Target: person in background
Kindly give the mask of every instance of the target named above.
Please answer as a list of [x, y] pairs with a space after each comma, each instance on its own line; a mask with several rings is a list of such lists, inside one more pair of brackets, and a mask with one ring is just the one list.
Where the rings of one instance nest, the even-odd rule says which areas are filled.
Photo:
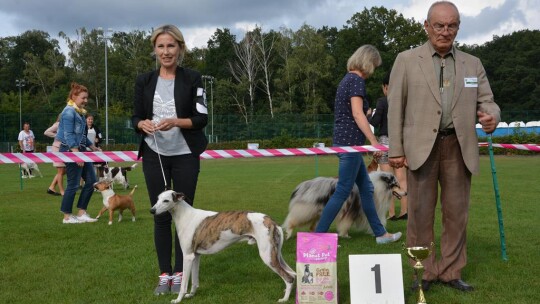
[[[55, 196], [64, 195], [63, 178], [65, 174], [65, 164], [62, 162], [53, 162], [53, 166], [58, 170], [50, 185], [47, 190], [47, 193]], [[46, 130], [45, 130], [43, 134], [54, 139], [51, 150], [53, 152], [59, 152], [61, 142], [55, 139], [58, 129], [60, 117], [60, 114], [59, 114], [54, 124]], [[56, 186], [58, 186], [58, 192], [54, 191]]]
[[[374, 70], [383, 62], [377, 49], [370, 45], [364, 45], [357, 49], [353, 55], [348, 59], [347, 66], [348, 72], [341, 81], [337, 89], [335, 101], [335, 117], [333, 141], [333, 146], [363, 146], [367, 137], [372, 145], [379, 145], [372, 131], [365, 115], [369, 107], [366, 95], [365, 80], [372, 75]], [[374, 187], [370, 179], [361, 153], [338, 153], [339, 159], [338, 180], [336, 188], [322, 212], [320, 220], [314, 232], [327, 232], [330, 226], [356, 182], [360, 193], [362, 208], [375, 235], [377, 244], [384, 244], [397, 241], [401, 236], [401, 231], [393, 234], [387, 232], [385, 228], [381, 223], [376, 212], [373, 195]], [[380, 152], [375, 152], [379, 156]]]
[[92, 114], [88, 114], [86, 118], [87, 128], [87, 133], [86, 135], [89, 140], [97, 147], [99, 147], [102, 140], [103, 139], [102, 134], [99, 128], [94, 125], [94, 117]]
[[[93, 192], [94, 192], [93, 185], [96, 181], [96, 177], [92, 162], [68, 162], [66, 165], [67, 185], [62, 200], [60, 211], [64, 214], [63, 224], [72, 224], [94, 222], [98, 220], [90, 217], [86, 211]], [[59, 152], [73, 152], [98, 151], [98, 148], [84, 136], [86, 127], [85, 117], [86, 112], [85, 108], [88, 101], [88, 91], [86, 87], [77, 83], [72, 82], [67, 105], [63, 110], [60, 116], [58, 130], [55, 139], [61, 142]], [[77, 216], [72, 215], [72, 209], [81, 176], [85, 182], [77, 203], [78, 212]]]
[[[376, 108], [371, 115], [368, 115], [368, 119], [371, 125], [378, 129], [378, 140], [380, 144], [388, 145], [389, 141], [388, 136], [388, 108], [387, 93], [390, 74], [389, 73], [383, 78], [382, 89], [384, 96], [377, 100]], [[398, 168], [393, 168], [389, 165], [388, 158], [388, 152], [386, 151], [382, 153], [381, 157], [377, 158], [376, 160], [381, 170], [387, 172], [394, 174], [398, 180], [401, 188], [405, 191], [407, 191], [406, 167]], [[390, 204], [388, 219], [393, 221], [398, 220], [407, 220], [407, 196], [403, 196], [400, 200], [401, 204], [399, 217], [395, 215], [395, 208], [394, 203]]]
[[23, 126], [23, 130], [21, 130], [18, 136], [19, 147], [20, 147], [22, 153], [30, 153], [34, 152], [35, 148], [34, 144], [35, 140], [35, 138], [34, 134], [32, 130], [30, 130], [30, 123], [28, 122], [24, 122]]
[[[24, 122], [23, 126], [23, 130], [21, 130], [18, 136], [19, 147], [20, 147], [22, 153], [30, 153], [34, 152], [35, 148], [34, 144], [35, 140], [35, 138], [34, 134], [32, 130], [30, 130], [30, 123], [28, 122]], [[26, 173], [23, 169], [23, 178], [26, 177]], [[30, 168], [30, 175], [32, 175], [32, 171]]]
[[[151, 206], [155, 205], [159, 194], [169, 187], [178, 192], [183, 192], [193, 205], [200, 167], [200, 154], [206, 149], [207, 140], [203, 130], [208, 121], [205, 94], [200, 73], [180, 66], [186, 50], [184, 38], [179, 29], [173, 25], [163, 25], [154, 30], [151, 36], [152, 45], [160, 65], [159, 69], [138, 76], [136, 80], [132, 122], [136, 132], [142, 135], [138, 158], [143, 157], [142, 164]], [[154, 290], [154, 294], [179, 293], [183, 267], [183, 256], [177, 234], [172, 231], [172, 218], [169, 212], [154, 216], [154, 240], [160, 272], [157, 286]], [[174, 268], [171, 263], [173, 242], [174, 244]]]
[[[86, 121], [87, 127], [85, 136], [97, 147], [100, 148], [100, 143], [101, 143], [103, 139], [101, 131], [98, 127], [94, 125], [94, 117], [91, 113], [86, 116]], [[98, 173], [98, 168], [100, 167], [102, 168], [106, 166], [106, 162], [94, 162], [93, 165], [96, 170], [96, 176]], [[82, 180], [81, 179], [80, 183], [81, 188], [84, 184]]]
[[439, 282], [463, 292], [473, 291], [474, 287], [462, 280], [462, 271], [467, 263], [467, 228], [470, 200], [471, 175], [479, 172], [479, 154], [478, 141], [475, 127], [477, 118], [485, 133], [492, 133], [500, 120], [500, 110], [494, 99], [483, 65], [479, 59], [456, 48], [454, 42], [460, 27], [460, 15], [456, 6], [450, 1], [436, 1], [429, 8], [424, 27], [429, 39], [424, 45], [398, 54], [391, 72], [388, 97], [389, 109], [389, 162], [395, 168], [407, 167], [408, 199], [407, 246], [427, 246], [436, 241], [434, 234], [434, 222], [439, 190], [442, 216], [442, 231], [440, 239], [440, 253], [436, 249], [423, 263], [425, 270], [422, 278], [416, 278], [412, 288], [417, 288], [420, 283], [426, 292], [434, 282]]

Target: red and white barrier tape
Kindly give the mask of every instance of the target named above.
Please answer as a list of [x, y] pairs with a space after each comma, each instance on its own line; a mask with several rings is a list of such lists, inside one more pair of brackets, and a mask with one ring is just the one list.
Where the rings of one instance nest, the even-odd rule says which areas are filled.
[[[104, 152], [57, 152], [35, 153], [0, 153], [0, 164], [17, 163], [26, 163], [30, 162], [39, 163], [66, 162], [114, 162], [137, 161], [137, 151], [108, 151]], [[244, 158], [270, 157], [299, 156], [325, 155], [330, 154], [357, 152], [365, 152], [386, 151], [389, 149], [384, 145], [378, 145], [376, 146], [367, 145], [363, 146], [339, 147], [311, 148], [273, 149], [222, 150], [206, 150], [199, 158], [204, 159]]]
[[[522, 150], [526, 150], [531, 151], [540, 152], [540, 145], [532, 144], [497, 144], [493, 143], [492, 146], [495, 148], [515, 149]], [[485, 143], [483, 142], [478, 144], [481, 147], [487, 147], [489, 143]]]
[[[57, 152], [35, 153], [0, 153], [0, 164], [26, 163], [79, 162], [118, 162], [137, 161], [137, 151], [107, 151], [103, 152]], [[373, 145], [366, 145], [364, 146], [336, 147], [314, 148], [267, 149], [227, 150], [206, 150], [199, 158], [204, 159], [245, 158], [270, 157], [301, 156], [324, 155], [342, 153], [388, 151], [387, 146], [383, 145], [371, 146]], [[540, 152], [540, 146], [533, 144], [493, 144], [493, 147], [502, 148], [526, 150]], [[487, 146], [487, 143], [479, 143], [481, 147]]]

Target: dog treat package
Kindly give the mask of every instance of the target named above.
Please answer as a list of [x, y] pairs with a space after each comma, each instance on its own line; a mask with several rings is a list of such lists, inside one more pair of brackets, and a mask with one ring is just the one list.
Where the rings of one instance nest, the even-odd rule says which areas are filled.
[[296, 264], [297, 278], [296, 303], [300, 304], [331, 303], [338, 304], [337, 281], [337, 245], [338, 235], [335, 233], [307, 233], [297, 232], [297, 259]]

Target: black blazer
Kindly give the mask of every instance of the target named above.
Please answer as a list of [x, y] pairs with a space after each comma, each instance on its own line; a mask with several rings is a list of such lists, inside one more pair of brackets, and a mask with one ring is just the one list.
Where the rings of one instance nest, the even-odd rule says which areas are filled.
[[[177, 67], [176, 72], [174, 88], [174, 93], [176, 112], [178, 118], [190, 118], [194, 127], [187, 129], [182, 128], [181, 131], [189, 147], [193, 154], [198, 156], [206, 150], [207, 143], [207, 139], [203, 131], [208, 121], [206, 100], [201, 92], [203, 87], [202, 79], [199, 72], [181, 67]], [[134, 108], [132, 118], [132, 123], [136, 132], [143, 135], [140, 142], [138, 157], [139, 159], [142, 155], [145, 133], [137, 127], [139, 121], [153, 118], [153, 100], [159, 74], [159, 70], [155, 70], [150, 72], [142, 74], [137, 77], [135, 85]]]

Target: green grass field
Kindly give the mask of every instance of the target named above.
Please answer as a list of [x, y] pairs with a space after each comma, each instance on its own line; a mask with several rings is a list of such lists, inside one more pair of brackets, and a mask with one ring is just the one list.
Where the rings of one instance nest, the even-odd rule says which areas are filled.
[[[22, 190], [17, 165], [0, 165], [0, 303], [169, 303], [175, 296], [154, 296], [152, 292], [159, 276], [153, 241], [153, 223], [141, 166], [129, 173], [130, 183], [139, 185], [134, 196], [138, 214], [136, 222], [132, 223], [128, 212], [122, 222], [108, 226], [106, 217], [95, 223], [76, 225], [61, 224], [60, 199], [44, 193], [55, 174], [51, 164], [39, 164], [44, 178], [23, 179]], [[481, 175], [473, 177], [473, 183], [468, 238], [468, 266], [464, 269], [463, 278], [477, 289], [471, 293], [462, 293], [437, 284], [425, 295], [429, 303], [534, 303], [540, 300], [540, 238], [538, 234], [538, 174], [540, 166], [540, 157], [514, 157], [496, 156], [496, 163], [503, 210], [507, 245], [508, 261], [501, 261], [499, 232], [489, 157], [481, 157]], [[316, 157], [215, 160], [203, 160], [195, 204], [197, 208], [220, 211], [225, 210], [253, 210], [267, 213], [280, 224], [286, 216], [290, 193], [299, 182], [317, 175], [334, 177], [337, 173], [337, 158], [333, 156]], [[284, 285], [281, 279], [261, 262], [255, 247], [242, 242], [217, 254], [201, 258], [201, 285], [194, 299], [186, 299], [181, 303], [275, 303], [283, 294]], [[374, 254], [401, 253], [401, 242], [377, 246], [372, 236], [353, 231], [350, 239], [340, 239], [338, 254], [338, 277], [340, 303], [350, 303], [349, 269], [348, 256], [352, 254]], [[405, 303], [415, 303], [416, 293], [410, 291], [412, 269], [402, 255]], [[283, 254], [290, 267], [295, 268], [296, 238], [284, 243]], [[90, 215], [95, 216], [102, 206], [101, 193], [94, 193], [89, 208]], [[392, 232], [401, 231], [405, 233], [406, 222], [388, 222], [387, 229]], [[128, 193], [117, 186], [117, 194]], [[288, 302], [294, 304], [294, 296]]]

